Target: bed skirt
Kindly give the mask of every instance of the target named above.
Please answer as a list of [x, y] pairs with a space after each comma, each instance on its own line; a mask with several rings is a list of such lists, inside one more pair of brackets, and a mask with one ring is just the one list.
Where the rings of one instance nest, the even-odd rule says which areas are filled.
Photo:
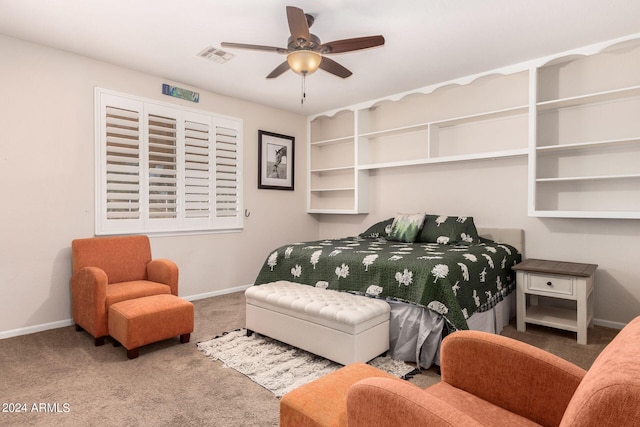
[[[427, 368], [434, 364], [439, 365], [440, 347], [445, 320], [442, 316], [428, 309], [404, 303], [388, 301], [391, 307], [390, 322], [390, 344], [389, 355], [394, 359], [417, 363], [418, 368]], [[473, 314], [467, 321], [469, 329], [499, 334], [515, 315], [515, 292], [512, 292], [494, 307], [489, 310]]]

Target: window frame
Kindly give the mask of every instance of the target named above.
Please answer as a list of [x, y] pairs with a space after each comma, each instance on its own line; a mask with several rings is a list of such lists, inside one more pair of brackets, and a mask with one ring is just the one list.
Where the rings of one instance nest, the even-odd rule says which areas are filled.
[[[241, 119], [113, 91], [96, 87], [94, 93], [95, 117], [95, 235], [130, 234], [151, 234], [155, 235], [196, 234], [223, 232], [238, 232], [243, 230], [243, 123]], [[154, 154], [166, 150], [168, 159], [166, 172], [171, 172], [166, 176], [175, 176], [175, 183], [168, 184], [168, 192], [154, 195], [169, 205], [167, 217], [153, 217], [149, 209], [150, 179], [154, 180], [150, 164], [154, 164], [149, 156], [150, 138], [159, 133], [149, 132], [150, 116], [166, 118], [168, 132], [156, 131], [162, 134], [175, 134], [175, 142], [168, 136], [166, 148], [155, 148]], [[130, 124], [138, 127], [130, 132], [131, 145], [126, 150], [128, 156], [126, 178], [132, 182], [127, 191], [135, 199], [120, 203], [108, 198], [114, 184], [112, 168], [117, 160], [113, 160], [112, 143], [106, 126], [116, 120], [106, 113], [113, 110], [131, 113]], [[202, 197], [190, 193], [190, 178], [196, 172], [200, 179], [198, 183], [204, 191]], [[202, 172], [193, 171], [193, 147], [189, 142], [195, 139], [205, 148], [199, 148], [198, 165]], [[187, 211], [186, 206], [192, 206], [194, 199], [205, 199], [199, 211], [191, 209]], [[124, 210], [123, 218], [116, 218], [114, 214], [116, 204]], [[175, 214], [169, 201], [175, 199]], [[175, 185], [175, 197], [170, 193]], [[166, 200], [162, 200], [163, 194], [168, 194]], [[175, 119], [175, 127], [170, 126]]]

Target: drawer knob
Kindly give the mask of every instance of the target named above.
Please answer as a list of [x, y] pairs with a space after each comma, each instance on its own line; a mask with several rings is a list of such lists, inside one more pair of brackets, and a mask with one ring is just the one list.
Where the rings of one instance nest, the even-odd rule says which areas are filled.
[[547, 281], [549, 282], [546, 282], [546, 285], [551, 287], [552, 286], [552, 282], [551, 281]]

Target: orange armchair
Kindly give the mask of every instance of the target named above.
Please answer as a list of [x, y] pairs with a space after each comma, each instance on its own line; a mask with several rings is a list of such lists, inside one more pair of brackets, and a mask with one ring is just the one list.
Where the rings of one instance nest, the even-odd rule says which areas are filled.
[[628, 324], [602, 352], [588, 372], [558, 357], [524, 343], [504, 337], [475, 331], [461, 331], [448, 336], [443, 342], [441, 352], [442, 381], [423, 390], [407, 382], [384, 378], [367, 378], [350, 387], [347, 398], [347, 423], [349, 427], [368, 426], [384, 427], [413, 426], [585, 426], [640, 426], [640, 316]]
[[72, 274], [71, 281], [72, 315], [77, 330], [85, 330], [94, 337], [96, 346], [104, 344], [104, 339], [108, 334], [108, 316], [109, 306], [120, 301], [160, 294], [169, 294], [178, 295], [178, 268], [174, 262], [164, 259], [152, 260], [149, 240], [147, 236], [118, 236], [81, 239], [72, 240]]

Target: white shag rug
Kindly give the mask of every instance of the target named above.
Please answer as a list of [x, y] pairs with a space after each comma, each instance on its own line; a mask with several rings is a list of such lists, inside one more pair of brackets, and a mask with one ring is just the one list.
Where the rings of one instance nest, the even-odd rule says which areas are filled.
[[[213, 360], [219, 360], [223, 362], [225, 367], [233, 368], [272, 392], [279, 397], [300, 386], [321, 377], [342, 367], [342, 365], [270, 338], [255, 333], [247, 338], [245, 329], [239, 329], [197, 344], [197, 348]], [[415, 368], [401, 361], [393, 360], [389, 356], [373, 358], [368, 364], [390, 373], [401, 378], [407, 378], [417, 372]]]

